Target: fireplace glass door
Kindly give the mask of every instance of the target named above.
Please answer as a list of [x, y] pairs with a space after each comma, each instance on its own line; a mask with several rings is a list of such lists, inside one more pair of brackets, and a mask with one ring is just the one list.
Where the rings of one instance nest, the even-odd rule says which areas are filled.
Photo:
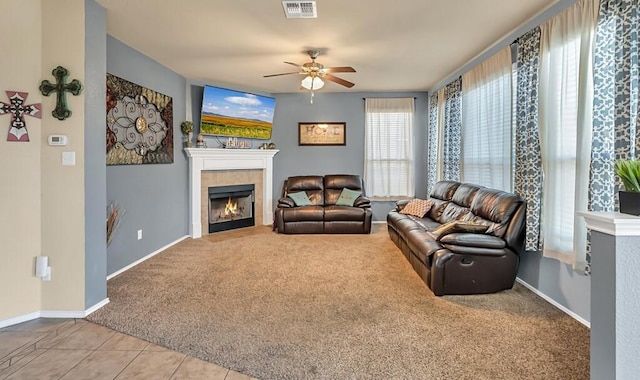
[[255, 225], [254, 209], [255, 205], [254, 189], [254, 185], [240, 185], [209, 187], [209, 233], [232, 229], [246, 227]]

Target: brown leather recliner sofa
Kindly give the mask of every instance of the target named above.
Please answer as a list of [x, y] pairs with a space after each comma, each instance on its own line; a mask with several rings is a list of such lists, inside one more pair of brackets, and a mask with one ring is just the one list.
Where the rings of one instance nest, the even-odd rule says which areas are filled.
[[[279, 199], [274, 218], [274, 227], [279, 233], [292, 234], [368, 234], [371, 230], [372, 213], [370, 201], [365, 194], [363, 181], [359, 175], [337, 174], [321, 176], [314, 175], [306, 176], [292, 176], [285, 180], [282, 197]], [[345, 188], [361, 193], [355, 200], [352, 206], [336, 204]], [[289, 194], [304, 192], [311, 204], [298, 207]]]
[[[400, 249], [422, 279], [437, 296], [444, 295], [490, 293], [512, 288], [515, 280], [519, 264], [519, 255], [524, 252], [525, 218], [526, 204], [518, 195], [470, 184], [448, 181], [441, 181], [436, 184], [429, 198], [434, 204], [424, 217], [406, 215], [400, 212], [409, 201], [398, 201], [395, 209], [387, 214], [388, 231], [392, 240]], [[480, 233], [463, 232], [454, 228], [442, 228], [445, 223], [446, 227], [466, 224], [482, 224], [487, 226], [487, 231]], [[439, 236], [433, 232], [443, 230], [452, 231]]]

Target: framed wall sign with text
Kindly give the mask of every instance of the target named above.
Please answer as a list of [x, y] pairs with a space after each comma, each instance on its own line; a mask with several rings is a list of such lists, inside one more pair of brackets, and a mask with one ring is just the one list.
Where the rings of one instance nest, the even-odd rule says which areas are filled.
[[346, 122], [301, 122], [298, 126], [299, 146], [335, 146], [346, 145]]

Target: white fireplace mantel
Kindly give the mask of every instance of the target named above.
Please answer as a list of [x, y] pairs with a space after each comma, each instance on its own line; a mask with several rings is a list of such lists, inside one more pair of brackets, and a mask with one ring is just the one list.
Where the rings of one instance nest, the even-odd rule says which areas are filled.
[[273, 180], [273, 158], [279, 150], [247, 149], [224, 149], [202, 148], [184, 148], [189, 158], [190, 220], [189, 233], [192, 238], [198, 238], [202, 236], [201, 208], [201, 171], [256, 169], [263, 169], [263, 219], [262, 224], [267, 225], [271, 224], [273, 220], [272, 198]]

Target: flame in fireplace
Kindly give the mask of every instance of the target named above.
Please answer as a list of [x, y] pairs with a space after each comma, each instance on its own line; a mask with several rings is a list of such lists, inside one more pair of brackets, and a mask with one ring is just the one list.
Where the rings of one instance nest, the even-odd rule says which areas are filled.
[[225, 206], [225, 216], [234, 216], [238, 215], [238, 211], [237, 202], [236, 200], [229, 197], [227, 202]]

